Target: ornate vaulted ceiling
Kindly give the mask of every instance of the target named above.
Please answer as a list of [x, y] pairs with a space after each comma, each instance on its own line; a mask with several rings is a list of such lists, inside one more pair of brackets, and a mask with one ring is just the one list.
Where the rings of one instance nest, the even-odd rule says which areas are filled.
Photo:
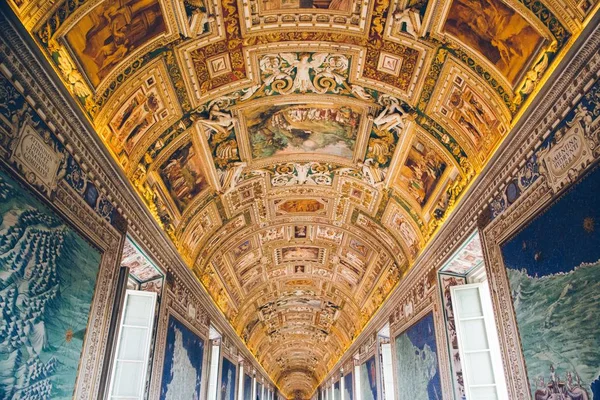
[[216, 303], [285, 394], [309, 395], [405, 274], [499, 144], [563, 56], [598, 5], [588, 0], [454, 0], [450, 1], [396, 0], [99, 0], [12, 0], [12, 7], [50, 61], [152, 213]]

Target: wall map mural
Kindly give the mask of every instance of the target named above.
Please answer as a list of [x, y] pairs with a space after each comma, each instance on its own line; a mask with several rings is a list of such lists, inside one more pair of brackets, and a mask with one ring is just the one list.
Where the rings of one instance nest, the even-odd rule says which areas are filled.
[[0, 328], [0, 392], [0, 398], [13, 399], [36, 398], [72, 399], [93, 295], [101, 258], [101, 253], [64, 222], [62, 218], [27, 191], [4, 171], [0, 168], [0, 301], [3, 324]]
[[600, 399], [600, 355], [598, 351], [597, 340], [600, 336], [598, 325], [589, 321], [592, 316], [597, 315], [599, 305], [595, 297], [600, 285], [600, 235], [596, 224], [600, 217], [597, 194], [600, 189], [600, 169], [596, 168], [592, 173], [531, 221], [527, 226], [501, 246], [503, 259], [507, 270], [532, 396], [537, 399], [548, 399], [559, 396], [569, 399]]
[[348, 373], [343, 377], [344, 381], [344, 393], [343, 400], [353, 400], [354, 398], [354, 388], [353, 373]]
[[433, 313], [430, 312], [405, 331], [396, 337], [395, 342], [397, 369], [397, 382], [399, 389], [400, 399], [442, 399], [442, 394], [437, 351]]
[[201, 338], [189, 329], [187, 326], [172, 315], [170, 315], [168, 325], [160, 396], [160, 400], [190, 399], [199, 400], [202, 393], [202, 372], [204, 357], [205, 340]]
[[231, 362], [230, 360], [223, 356], [222, 360], [221, 379], [220, 392], [221, 400], [235, 400], [236, 396], [236, 365]]
[[360, 367], [360, 388], [361, 394], [360, 398], [364, 400], [378, 400], [377, 379], [378, 376], [375, 355], [363, 363]]
[[208, 183], [202, 169], [202, 163], [198, 154], [191, 142], [175, 151], [160, 167], [159, 172], [161, 178], [170, 195], [174, 199], [180, 214], [195, 196], [208, 187]]

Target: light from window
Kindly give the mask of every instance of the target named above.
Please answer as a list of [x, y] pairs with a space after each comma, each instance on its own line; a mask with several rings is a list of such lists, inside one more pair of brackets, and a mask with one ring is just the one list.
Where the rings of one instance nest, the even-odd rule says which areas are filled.
[[110, 390], [110, 399], [142, 399], [145, 386], [154, 316], [157, 295], [155, 293], [131, 290], [127, 290], [124, 301], [124, 305], [117, 342], [115, 363], [114, 361]]
[[489, 288], [486, 282], [451, 287], [451, 294], [454, 308], [458, 343], [464, 379], [466, 396], [467, 400], [504, 400], [508, 398], [500, 353], [499, 343], [494, 320]]

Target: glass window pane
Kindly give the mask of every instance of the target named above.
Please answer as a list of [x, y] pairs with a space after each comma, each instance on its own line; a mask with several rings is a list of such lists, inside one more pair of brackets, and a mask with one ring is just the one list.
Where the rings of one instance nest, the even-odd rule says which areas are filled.
[[458, 314], [461, 320], [462, 319], [482, 316], [483, 313], [479, 296], [479, 292], [478, 288], [472, 288], [470, 289], [464, 289], [456, 290], [455, 293], [459, 300], [458, 303]]
[[493, 368], [491, 358], [489, 352], [481, 352], [479, 353], [466, 353], [466, 359], [469, 382], [470, 385], [482, 385], [495, 384], [493, 373]]
[[127, 303], [125, 306], [125, 315], [123, 324], [128, 325], [141, 326], [145, 327], [149, 325], [150, 311], [153, 305], [154, 298], [145, 296], [135, 296], [129, 295], [127, 298]]
[[485, 321], [482, 317], [481, 319], [462, 321], [460, 323], [461, 333], [463, 337], [464, 347], [465, 345], [464, 351], [487, 350], [489, 347], [485, 325]]
[[146, 366], [141, 363], [117, 362], [117, 368], [113, 390], [113, 396], [137, 396], [139, 395], [142, 370]]
[[146, 343], [147, 328], [122, 327], [121, 340], [119, 350], [118, 359], [133, 360], [143, 361], [145, 357], [145, 353], [147, 352]]
[[471, 388], [470, 392], [472, 400], [496, 400], [498, 399], [497, 395], [497, 391], [495, 386], [491, 386], [489, 387], [485, 387]]

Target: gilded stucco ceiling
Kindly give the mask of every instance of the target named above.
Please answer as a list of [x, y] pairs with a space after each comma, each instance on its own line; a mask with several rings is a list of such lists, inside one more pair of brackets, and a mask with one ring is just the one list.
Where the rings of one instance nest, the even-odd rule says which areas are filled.
[[148, 207], [221, 310], [285, 394], [308, 397], [410, 267], [552, 71], [598, 5], [588, 0], [457, 0], [447, 1], [401, 0], [99, 0], [12, 0], [11, 5], [58, 73]]

